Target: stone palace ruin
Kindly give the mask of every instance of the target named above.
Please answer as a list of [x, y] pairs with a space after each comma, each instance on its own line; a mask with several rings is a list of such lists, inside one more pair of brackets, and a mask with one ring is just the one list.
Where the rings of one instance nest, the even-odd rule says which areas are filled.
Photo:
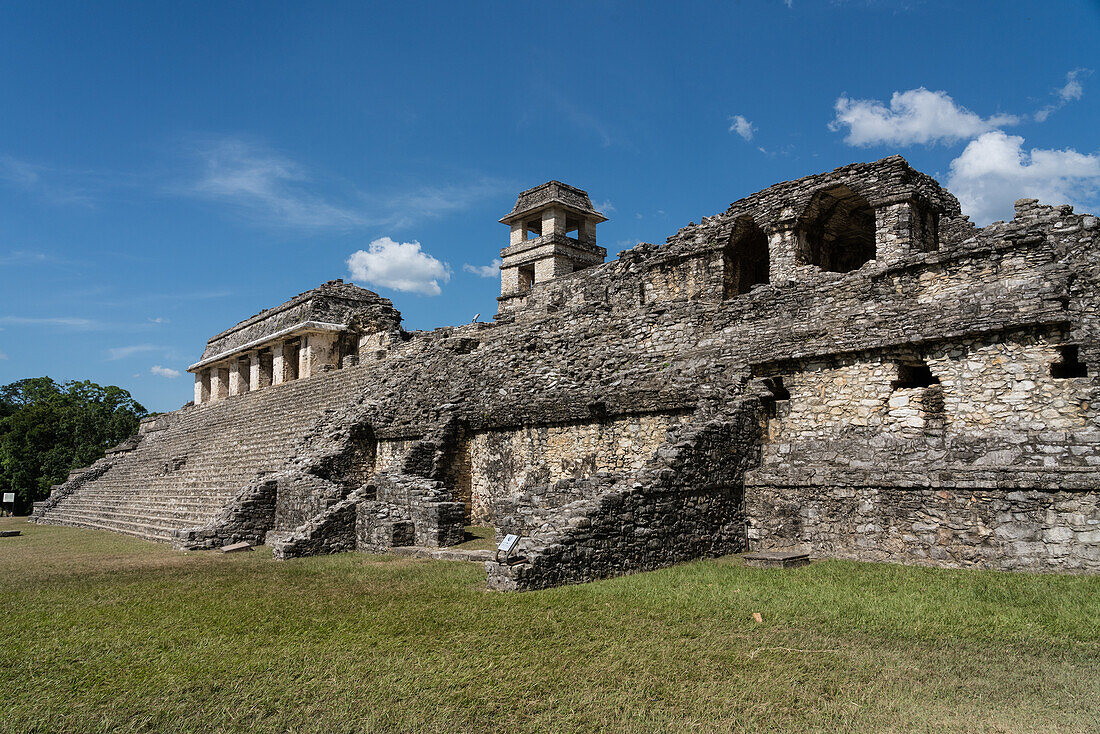
[[640, 244], [608, 262], [595, 230], [604, 220], [584, 191], [553, 181], [523, 192], [504, 222], [512, 233], [503, 258], [497, 319], [423, 332], [406, 332], [390, 301], [343, 281], [330, 281], [213, 336], [195, 365], [195, 403], [145, 421], [138, 433], [90, 467], [75, 472], [34, 510], [34, 521], [113, 530], [192, 549], [267, 543], [277, 558], [356, 550], [451, 547], [464, 539], [464, 526], [485, 525], [522, 538], [508, 563], [485, 562], [491, 589], [529, 589], [583, 581], [745, 550], [801, 548], [816, 556], [958, 567], [1100, 572], [1100, 226], [1096, 217], [1021, 199], [1012, 221], [977, 229], [962, 215], [956, 198], [896, 156], [772, 186], [677, 232], [663, 245]]

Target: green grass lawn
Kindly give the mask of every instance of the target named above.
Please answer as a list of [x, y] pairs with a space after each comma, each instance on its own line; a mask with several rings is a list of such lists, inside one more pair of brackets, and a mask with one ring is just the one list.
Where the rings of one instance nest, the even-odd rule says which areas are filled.
[[522, 594], [487, 593], [479, 565], [355, 554], [275, 562], [266, 551], [232, 555], [175, 552], [166, 547], [104, 532], [29, 525], [5, 518], [0, 528], [22, 528], [23, 537], [0, 539], [0, 732], [522, 732], [621, 731], [1100, 732], [1100, 578], [940, 570], [828, 561], [787, 571], [749, 569], [735, 559], [708, 561], [586, 585]]

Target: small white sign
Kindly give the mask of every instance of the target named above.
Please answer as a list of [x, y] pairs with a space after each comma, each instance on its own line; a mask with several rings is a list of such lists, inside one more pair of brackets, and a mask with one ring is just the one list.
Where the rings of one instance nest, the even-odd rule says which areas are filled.
[[519, 540], [519, 536], [514, 534], [507, 534], [499, 545], [497, 550], [506, 554], [512, 551], [515, 547]]
[[14, 503], [15, 498], [15, 494], [12, 492], [3, 492], [2, 503]]

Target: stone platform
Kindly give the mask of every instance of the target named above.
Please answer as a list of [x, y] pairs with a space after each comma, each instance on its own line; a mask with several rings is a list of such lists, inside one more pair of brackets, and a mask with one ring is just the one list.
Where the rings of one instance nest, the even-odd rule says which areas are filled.
[[484, 549], [470, 550], [424, 547], [420, 546], [398, 546], [391, 549], [395, 554], [420, 558], [428, 558], [436, 560], [473, 562], [482, 563], [493, 559], [493, 551]]
[[748, 566], [764, 568], [793, 568], [810, 564], [810, 557], [808, 553], [803, 551], [760, 551], [743, 554], [742, 557]]

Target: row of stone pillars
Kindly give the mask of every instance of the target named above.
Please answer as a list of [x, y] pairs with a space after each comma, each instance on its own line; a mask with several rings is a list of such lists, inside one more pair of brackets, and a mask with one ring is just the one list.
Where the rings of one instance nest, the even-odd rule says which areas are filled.
[[328, 331], [303, 334], [231, 356], [223, 361], [208, 365], [195, 371], [195, 384], [194, 403], [197, 405], [311, 376], [338, 366], [337, 333]]

